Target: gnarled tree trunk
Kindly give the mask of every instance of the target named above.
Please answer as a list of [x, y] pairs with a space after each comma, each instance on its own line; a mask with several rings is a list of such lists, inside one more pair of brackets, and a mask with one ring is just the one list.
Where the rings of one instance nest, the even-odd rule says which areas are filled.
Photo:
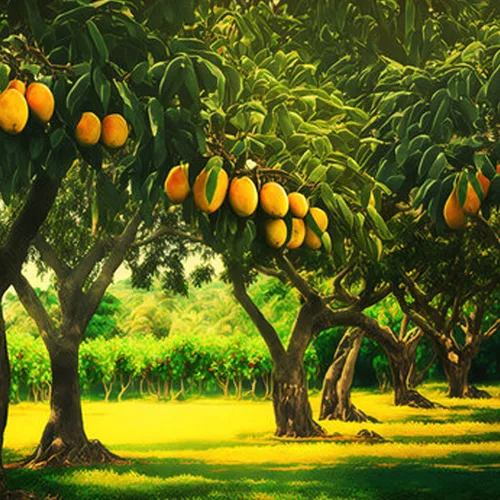
[[66, 340], [61, 343], [47, 342], [51, 365], [52, 376], [51, 409], [49, 420], [45, 428], [40, 442], [34, 454], [26, 460], [26, 466], [30, 468], [39, 468], [51, 466], [88, 465], [98, 463], [114, 462], [118, 457], [111, 453], [97, 440], [89, 441], [84, 430], [80, 394], [80, 387], [78, 373], [78, 358], [79, 342]]
[[416, 351], [418, 342], [400, 342], [397, 349], [391, 350], [385, 349], [388, 359], [391, 372], [394, 394], [395, 406], [408, 406], [428, 409], [435, 408], [436, 404], [432, 402], [423, 396], [417, 391], [408, 387], [415, 367], [416, 357]]
[[452, 398], [465, 398], [486, 399], [492, 397], [487, 391], [481, 390], [468, 383], [468, 378], [472, 362], [472, 356], [464, 352], [458, 354], [452, 351], [448, 352], [447, 355], [443, 355], [443, 349], [440, 350], [440, 357], [447, 380], [448, 384], [448, 390], [447, 397]]
[[323, 436], [327, 433], [318, 423], [313, 420], [311, 407], [308, 396], [307, 380], [302, 360], [288, 354], [275, 363], [273, 373], [274, 390], [272, 395], [276, 424], [276, 435], [282, 437], [312, 437]]
[[336, 350], [333, 363], [330, 366], [324, 378], [320, 411], [320, 420], [326, 419], [331, 420], [336, 419], [344, 421], [350, 421], [361, 422], [370, 421], [374, 422], [377, 420], [367, 415], [352, 404], [350, 391], [354, 375], [354, 370], [363, 338], [362, 330], [347, 330], [340, 342]]

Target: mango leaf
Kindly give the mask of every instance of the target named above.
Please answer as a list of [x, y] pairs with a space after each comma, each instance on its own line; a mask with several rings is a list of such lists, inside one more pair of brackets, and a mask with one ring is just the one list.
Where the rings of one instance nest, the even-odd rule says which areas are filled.
[[439, 189], [439, 181], [435, 179], [426, 179], [426, 180], [419, 189], [414, 199], [413, 204], [415, 207], [419, 207], [422, 204], [426, 205], [427, 198], [431, 196], [436, 193]]
[[311, 229], [316, 236], [321, 240], [324, 232], [320, 229], [315, 220], [309, 211], [304, 218], [304, 221], [307, 227]]
[[72, 115], [74, 113], [76, 107], [80, 102], [89, 88], [90, 84], [90, 73], [86, 73], [81, 76], [75, 83], [72, 87], [67, 96], [66, 101], [66, 106]]
[[93, 72], [93, 82], [95, 90], [100, 99], [101, 103], [103, 107], [104, 113], [107, 113], [111, 92], [111, 85], [105, 76], [101, 68], [97, 66]]
[[372, 223], [373, 223], [374, 229], [378, 236], [383, 240], [389, 240], [393, 239], [393, 236], [386, 224], [384, 220], [378, 212], [374, 206], [368, 205], [367, 208], [367, 213]]
[[433, 165], [437, 157], [442, 150], [441, 147], [434, 145], [427, 149], [423, 155], [419, 164], [418, 171], [418, 176], [420, 181], [427, 177], [429, 171]]
[[109, 52], [103, 36], [94, 22], [88, 19], [87, 24], [88, 31], [100, 58], [104, 62], [108, 62], [109, 58]]
[[500, 100], [500, 66], [498, 66], [493, 73], [490, 78], [487, 84], [486, 91], [486, 96], [489, 102], [495, 107], [499, 104]]
[[468, 186], [468, 175], [464, 172], [459, 175], [459, 178], [457, 186], [458, 192], [458, 201], [460, 206], [463, 207], [464, 204], [467, 196]]
[[0, 63], [0, 92], [3, 92], [7, 86], [9, 81], [10, 68], [7, 64]]
[[444, 153], [440, 152], [436, 157], [430, 168], [428, 172], [428, 178], [434, 179], [438, 179], [441, 175], [446, 166], [446, 157]]
[[490, 203], [491, 204], [495, 206], [500, 206], [500, 175], [496, 174], [491, 181], [490, 187], [488, 195], [488, 199]]
[[474, 163], [478, 170], [480, 170], [484, 175], [490, 179], [496, 174], [496, 170], [493, 164], [488, 156], [483, 154], [479, 154], [475, 153], [474, 156]]
[[184, 56], [179, 56], [174, 59], [165, 67], [159, 88], [159, 92], [163, 103], [167, 105], [179, 90], [183, 83], [183, 74], [185, 66]]

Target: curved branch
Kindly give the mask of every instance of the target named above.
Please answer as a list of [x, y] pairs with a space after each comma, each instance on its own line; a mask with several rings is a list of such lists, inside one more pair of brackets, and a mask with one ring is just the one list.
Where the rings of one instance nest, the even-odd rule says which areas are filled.
[[35, 322], [44, 342], [47, 343], [50, 337], [55, 334], [56, 328], [53, 322], [35, 291], [26, 278], [21, 273], [13, 280], [13, 284], [20, 301], [27, 312]]
[[132, 247], [140, 247], [148, 244], [153, 242], [159, 238], [163, 236], [174, 236], [179, 238], [184, 239], [193, 243], [203, 243], [203, 238], [199, 236], [166, 226], [161, 226], [156, 232], [145, 238], [138, 240], [133, 243]]
[[55, 251], [49, 243], [39, 233], [34, 240], [34, 245], [40, 254], [42, 260], [46, 264], [53, 270], [59, 280], [62, 281], [70, 274], [71, 268], [58, 257]]
[[233, 293], [235, 297], [245, 310], [263, 338], [269, 348], [272, 359], [276, 361], [281, 359], [287, 354], [276, 331], [253, 301], [248, 294], [241, 274], [236, 270], [228, 272], [233, 285]]
[[288, 276], [292, 284], [304, 297], [307, 300], [313, 296], [317, 296], [318, 294], [309, 284], [297, 271], [293, 265], [287, 257], [282, 254], [280, 254], [276, 259], [280, 267]]

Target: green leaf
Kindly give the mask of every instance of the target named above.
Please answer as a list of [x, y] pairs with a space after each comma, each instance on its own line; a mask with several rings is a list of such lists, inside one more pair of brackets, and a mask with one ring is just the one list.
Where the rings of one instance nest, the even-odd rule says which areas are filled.
[[7, 86], [9, 82], [10, 67], [6, 64], [0, 63], [0, 92], [3, 92]]
[[327, 253], [330, 254], [332, 253], [332, 241], [330, 236], [328, 232], [325, 231], [320, 238], [324, 248]]
[[152, 136], [156, 138], [161, 130], [163, 130], [164, 124], [164, 112], [162, 107], [160, 103], [156, 98], [152, 98], [148, 105], [148, 114]]
[[308, 181], [312, 183], [316, 183], [322, 181], [325, 177], [329, 169], [329, 168], [323, 165], [319, 165], [313, 170], [309, 176]]
[[86, 24], [87, 24], [88, 31], [100, 58], [104, 62], [108, 62], [109, 58], [109, 52], [104, 39], [101, 33], [98, 28], [92, 20], [88, 20]]
[[391, 240], [393, 237], [384, 220], [374, 206], [368, 205], [367, 208], [367, 212], [370, 219], [373, 224], [375, 231], [379, 237], [383, 240]]
[[191, 59], [186, 57], [185, 59], [184, 78], [184, 84], [187, 90], [193, 105], [197, 108], [200, 107], [200, 89], [196, 73]]
[[160, 83], [159, 90], [160, 96], [164, 104], [167, 106], [179, 90], [183, 83], [183, 74], [185, 66], [184, 56], [179, 56], [174, 59], [166, 66]]
[[434, 145], [427, 149], [422, 156], [418, 169], [418, 176], [420, 181], [427, 177], [429, 171], [433, 165], [438, 155], [441, 153], [442, 149], [441, 147]]
[[464, 204], [467, 196], [468, 186], [468, 176], [463, 174], [462, 173], [459, 177], [458, 184], [458, 201], [460, 206], [463, 207]]
[[71, 114], [74, 114], [76, 106], [78, 105], [85, 95], [90, 86], [90, 73], [86, 73], [79, 78], [72, 87], [67, 96], [66, 101], [66, 106]]
[[205, 171], [206, 169], [207, 173], [211, 171], [212, 169], [216, 168], [220, 169], [223, 165], [223, 158], [219, 156], [212, 156], [207, 162], [205, 166]]
[[308, 228], [310, 228], [319, 239], [323, 239], [322, 238], [324, 232], [320, 229], [315, 220], [309, 211], [304, 218], [304, 222], [305, 222]]
[[440, 152], [436, 157], [429, 170], [428, 174], [428, 178], [435, 179], [439, 179], [439, 178], [446, 166], [446, 157], [444, 153]]
[[160, 103], [156, 98], [152, 98], [148, 105], [148, 115], [151, 133], [154, 139], [154, 163], [157, 168], [161, 168], [166, 159], [167, 155], [164, 133], [164, 111]]
[[489, 102], [495, 107], [500, 103], [500, 66], [498, 66], [493, 73], [490, 78], [487, 84], [486, 91], [486, 96]]
[[493, 164], [488, 156], [484, 154], [477, 154], [477, 152], [474, 156], [474, 164], [484, 175], [490, 179], [496, 174], [496, 170]]
[[418, 207], [422, 204], [426, 205], [427, 198], [433, 194], [436, 194], [439, 189], [440, 184], [438, 180], [432, 179], [427, 179], [419, 189], [412, 204], [416, 207]]
[[500, 175], [495, 175], [491, 181], [490, 187], [488, 195], [488, 199], [492, 205], [496, 206], [500, 206]]
[[105, 115], [108, 111], [108, 107], [111, 93], [111, 85], [109, 81], [105, 76], [101, 68], [100, 67], [96, 67], [93, 72], [93, 82], [95, 90], [100, 99]]
[[294, 128], [289, 114], [287, 106], [285, 104], [281, 104], [275, 108], [275, 112], [276, 116], [280, 129], [284, 136], [285, 140], [292, 136], [294, 132]]

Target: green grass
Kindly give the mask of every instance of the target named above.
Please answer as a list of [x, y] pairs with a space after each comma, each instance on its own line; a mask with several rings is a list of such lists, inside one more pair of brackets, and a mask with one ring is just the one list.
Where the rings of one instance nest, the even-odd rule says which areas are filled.
[[[426, 410], [393, 407], [390, 395], [366, 391], [356, 391], [353, 399], [364, 410], [382, 420], [380, 424], [323, 423], [329, 432], [353, 436], [362, 428], [373, 429], [389, 441], [376, 444], [314, 441], [292, 442], [274, 438], [271, 402], [241, 402], [218, 400], [192, 400], [181, 403], [157, 403], [153, 401], [130, 401], [119, 404], [86, 402], [84, 408], [87, 431], [90, 437], [98, 437], [114, 451], [127, 458], [129, 464], [120, 466], [31, 471], [9, 468], [8, 477], [10, 488], [33, 491], [43, 498], [49, 496], [64, 499], [150, 499], [171, 498], [292, 499], [311, 498], [319, 499], [460, 499], [497, 498], [500, 485], [500, 399], [454, 401], [444, 399], [442, 385], [424, 387], [425, 395], [446, 405], [446, 409]], [[28, 453], [36, 443], [48, 415], [47, 405], [24, 404], [13, 407], [6, 435], [6, 462], [13, 461]], [[317, 414], [318, 396], [313, 396], [312, 402]], [[492, 387], [492, 392], [497, 395], [499, 387]]]

